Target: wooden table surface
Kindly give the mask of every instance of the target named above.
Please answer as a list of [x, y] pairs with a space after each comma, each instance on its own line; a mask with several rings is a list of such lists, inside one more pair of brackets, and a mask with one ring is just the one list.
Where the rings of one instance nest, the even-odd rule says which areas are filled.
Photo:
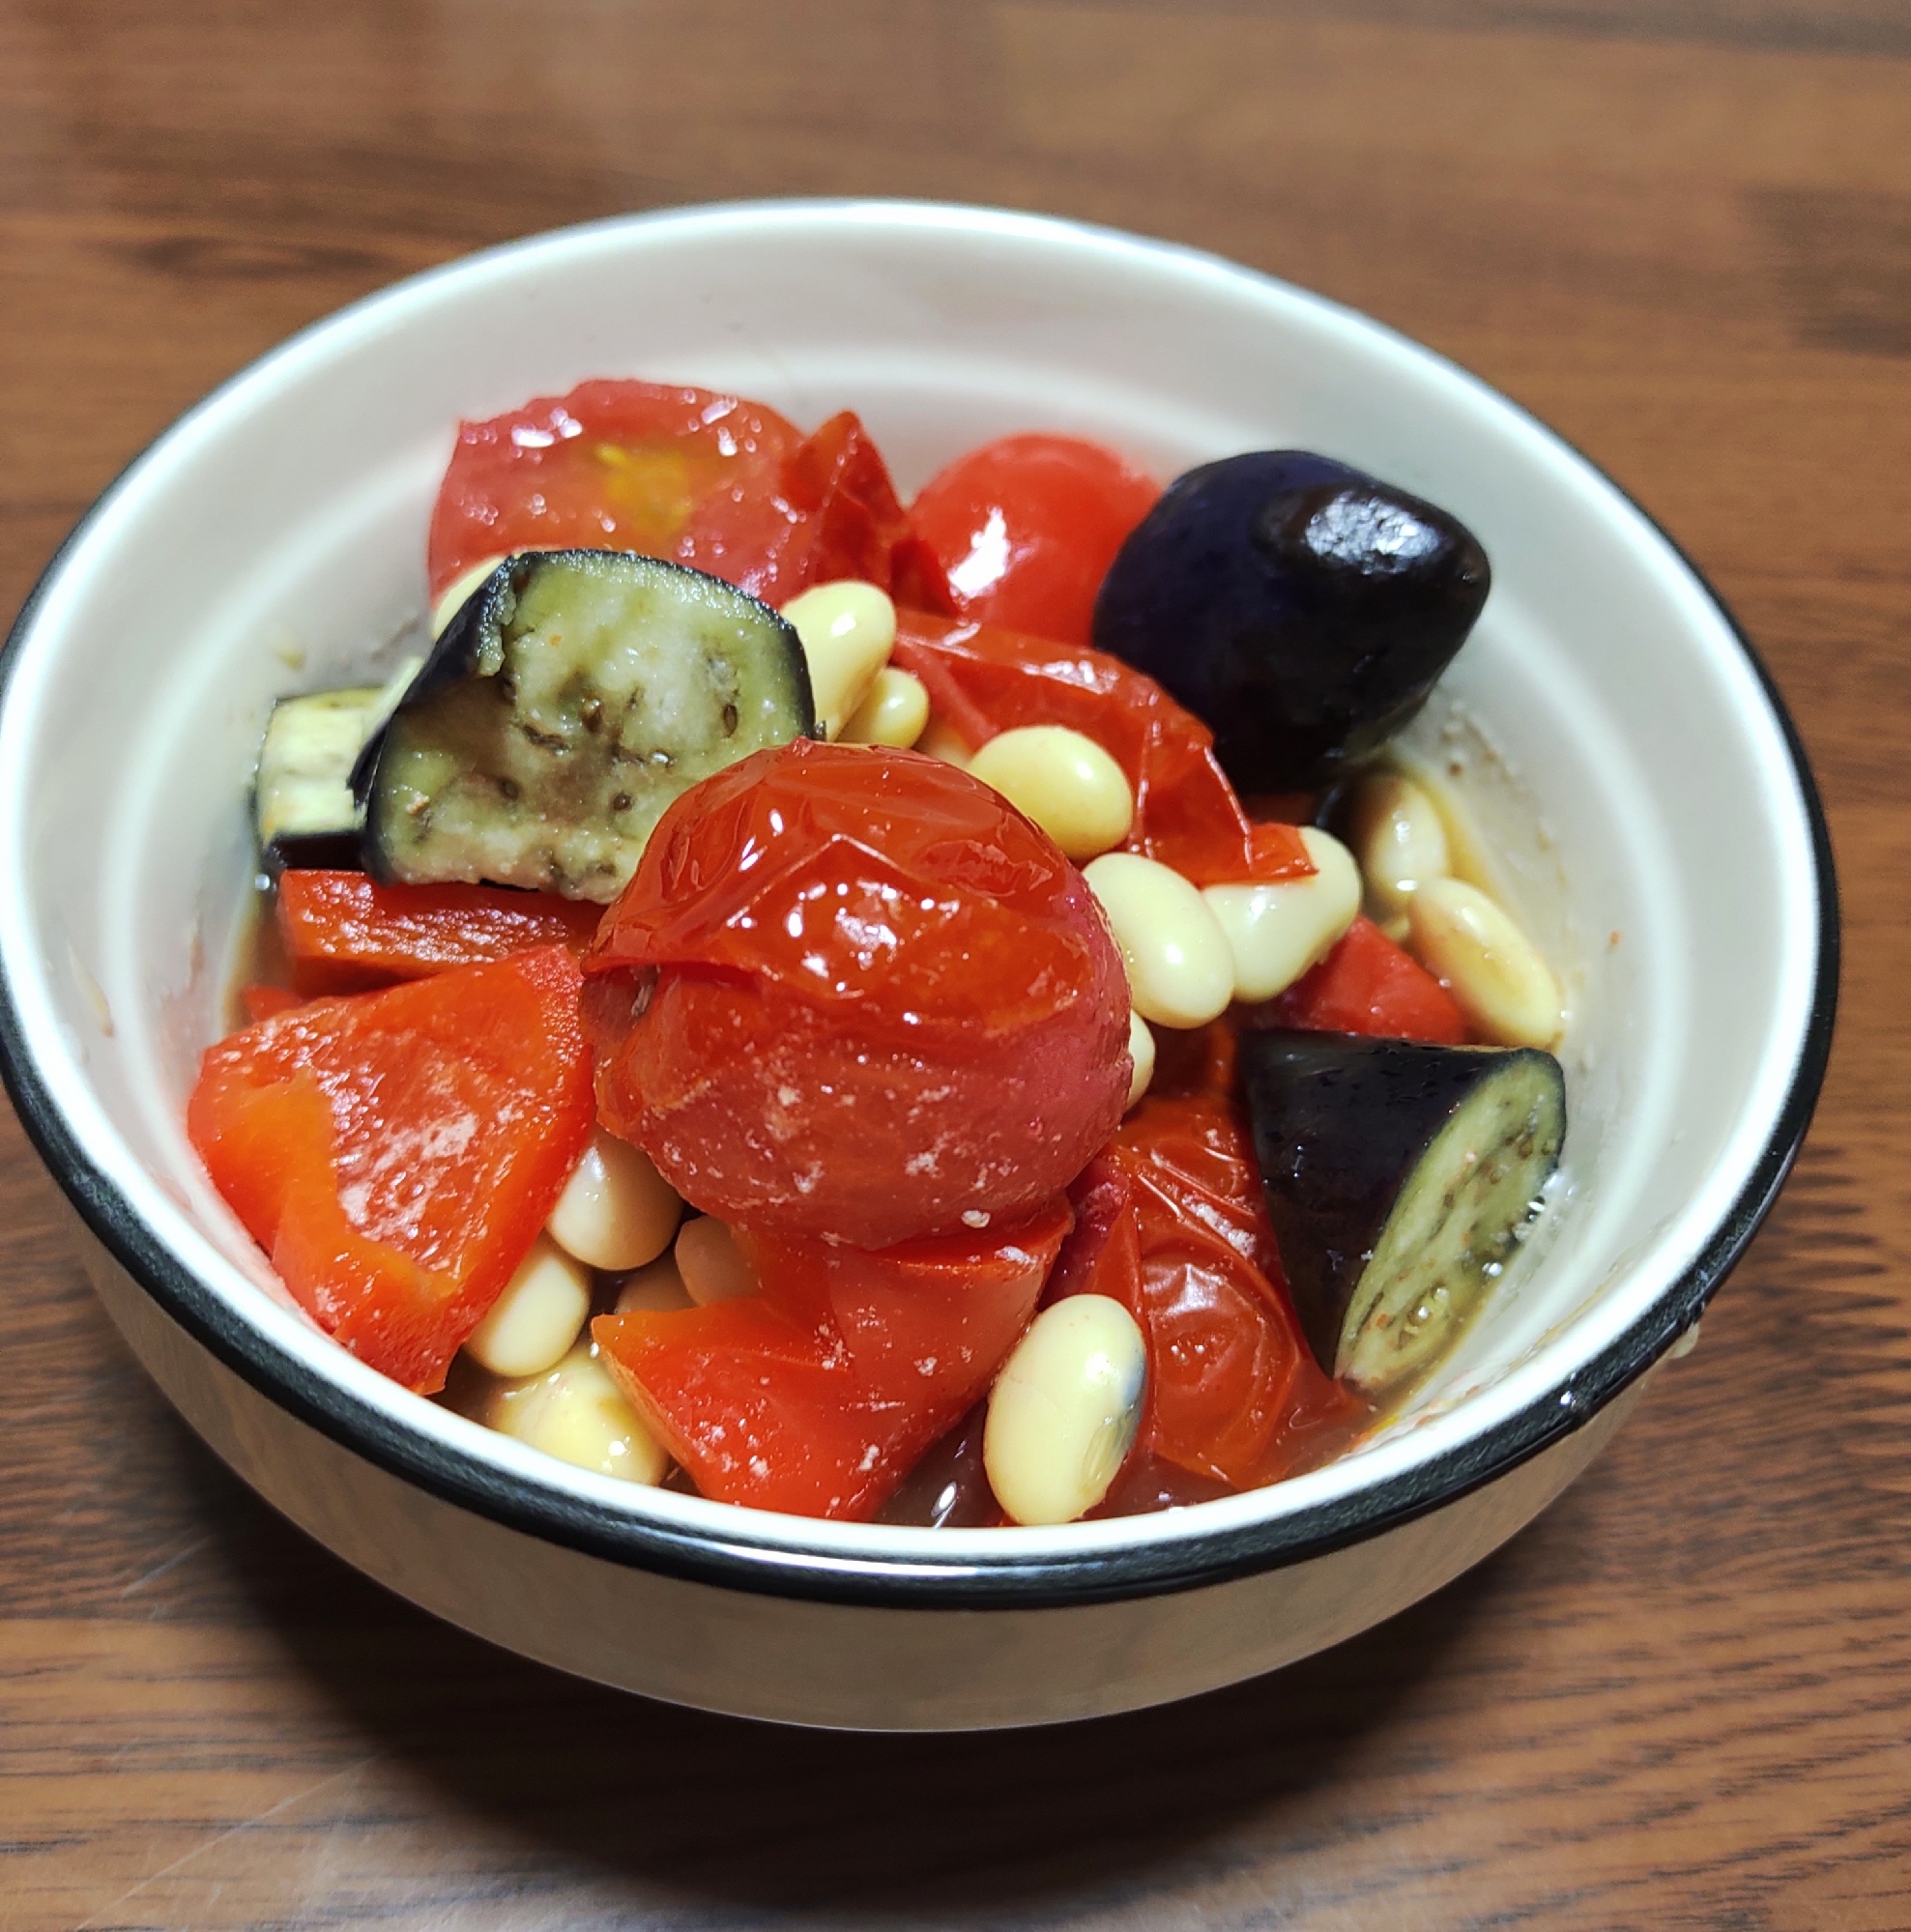
[[130, 1361], [68, 1254], [51, 1187], [9, 1120], [0, 1166], [0, 1926], [339, 1926], [1866, 1927], [1911, 1927], [1911, 1173], [1906, 1165], [1911, 896], [1911, 18], [1902, 0], [485, 0], [173, 6], [155, 0], [4, 0], [0, 20], [0, 604], [12, 609], [90, 497], [178, 410], [295, 327], [402, 274], [535, 228], [656, 204], [796, 191], [938, 195], [1057, 211], [1207, 245], [1367, 309], [1479, 371], [1584, 447], [1679, 537], [1739, 613], [1783, 685], [1821, 775], [1841, 867], [1847, 947], [1840, 1037], [1817, 1123], [1787, 1194], [1703, 1327], [1603, 1461], [1537, 1525], [1439, 1597], [1324, 1658], [1179, 1708], [1036, 1735], [887, 1740], [791, 1733], [653, 1706], [552, 1675], [430, 1621], [346, 1570], [258, 1503], [189, 1435]]

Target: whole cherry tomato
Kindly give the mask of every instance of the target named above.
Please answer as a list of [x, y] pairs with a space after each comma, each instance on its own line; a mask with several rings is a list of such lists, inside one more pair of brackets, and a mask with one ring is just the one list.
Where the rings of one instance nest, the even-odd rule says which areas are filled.
[[642, 1146], [686, 1199], [724, 1220], [873, 1248], [1025, 1215], [1065, 1187], [1121, 1118], [1129, 1076], [1127, 986], [1121, 961], [1086, 882], [1044, 834], [993, 791], [953, 767], [910, 752], [800, 740], [739, 762], [685, 793], [660, 820], [628, 888], [607, 914], [586, 965], [601, 1113], [609, 1127]]
[[911, 508], [915, 528], [941, 563], [958, 612], [1058, 642], [1085, 645], [1089, 641], [1094, 598], [1117, 550], [1161, 494], [1158, 486], [1106, 447], [1072, 437], [1024, 433], [999, 439], [960, 456], [926, 484]]

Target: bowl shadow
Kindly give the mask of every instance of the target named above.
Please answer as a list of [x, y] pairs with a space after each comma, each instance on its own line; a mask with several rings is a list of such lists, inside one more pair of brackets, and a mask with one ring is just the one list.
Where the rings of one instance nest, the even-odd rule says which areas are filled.
[[[869, 1923], [1020, 1919], [1045, 1899], [1070, 1916], [1091, 1903], [1133, 1906], [1195, 1867], [1211, 1873], [1244, 1860], [1238, 1830], [1252, 1818], [1257, 1841], [1305, 1839], [1317, 1831], [1317, 1794], [1442, 1664], [1495, 1586], [1493, 1560], [1375, 1630], [1269, 1676], [1173, 1705], [1082, 1723], [997, 1733], [871, 1735], [796, 1729], [678, 1708], [564, 1675], [437, 1621], [344, 1565], [275, 1514], [202, 1451], [187, 1457], [213, 1512], [236, 1526], [246, 1553], [232, 1581], [298, 1670], [378, 1757], [394, 1760], [482, 1840], [518, 1841], [546, 1881], [566, 1866], [633, 1903], [666, 1897], [718, 1914], [825, 1910]], [[1359, 1834], [1357, 1821], [1338, 1819], [1333, 1835]]]

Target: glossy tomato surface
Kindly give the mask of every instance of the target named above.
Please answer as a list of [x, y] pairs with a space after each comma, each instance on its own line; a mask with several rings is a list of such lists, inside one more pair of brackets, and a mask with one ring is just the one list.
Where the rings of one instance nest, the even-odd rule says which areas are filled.
[[776, 604], [816, 583], [850, 577], [865, 579], [928, 609], [950, 609], [934, 556], [915, 535], [876, 446], [854, 414], [842, 413], [808, 436], [766, 405], [689, 387], [600, 378], [487, 420], [463, 422], [433, 513], [427, 567], [434, 598], [467, 567], [517, 549], [600, 548], [633, 551], [691, 565]]
[[960, 456], [926, 484], [911, 507], [915, 526], [944, 571], [955, 606], [962, 614], [1066, 644], [1088, 643], [1097, 591], [1123, 541], [1161, 494], [1157, 485], [1107, 447], [1076, 438], [1050, 434], [1018, 434], [999, 439]]
[[1364, 1418], [1365, 1409], [1315, 1366], [1288, 1301], [1245, 1118], [1234, 1102], [1209, 1094], [1145, 1099], [1070, 1191], [1078, 1222], [1051, 1282], [1050, 1296], [1092, 1291], [1123, 1302], [1142, 1326], [1148, 1343], [1149, 1390], [1136, 1455], [1239, 1490], [1271, 1482], [1346, 1440]]
[[786, 1232], [828, 1235], [867, 1249], [1023, 1216], [1066, 1186], [1119, 1121], [1129, 1079], [1127, 985], [1119, 956], [1085, 881], [1042, 833], [991, 790], [953, 767], [912, 753], [802, 740], [744, 761], [685, 793], [658, 823], [630, 885], [607, 914], [586, 966], [601, 1111], [612, 1129], [638, 1143], [692, 1204], [731, 1222]]

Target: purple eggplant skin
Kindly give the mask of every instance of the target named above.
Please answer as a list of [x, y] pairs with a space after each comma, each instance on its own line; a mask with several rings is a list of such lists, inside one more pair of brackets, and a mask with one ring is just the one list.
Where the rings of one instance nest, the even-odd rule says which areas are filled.
[[1238, 455], [1193, 469], [1174, 480], [1124, 543], [1100, 588], [1093, 618], [1093, 644], [1151, 676], [1214, 731], [1216, 756], [1243, 794], [1316, 790], [1375, 755], [1413, 717], [1472, 629], [1491, 590], [1490, 560], [1476, 537], [1448, 511], [1333, 459], [1302, 450], [1270, 450]]
[[1269, 1028], [1241, 1034], [1238, 1065], [1269, 1211], [1294, 1307], [1311, 1348], [1322, 1368], [1378, 1396], [1421, 1373], [1451, 1344], [1489, 1297], [1557, 1164], [1566, 1127], [1563, 1074], [1556, 1058], [1539, 1050], [1459, 1047], [1336, 1033]]

